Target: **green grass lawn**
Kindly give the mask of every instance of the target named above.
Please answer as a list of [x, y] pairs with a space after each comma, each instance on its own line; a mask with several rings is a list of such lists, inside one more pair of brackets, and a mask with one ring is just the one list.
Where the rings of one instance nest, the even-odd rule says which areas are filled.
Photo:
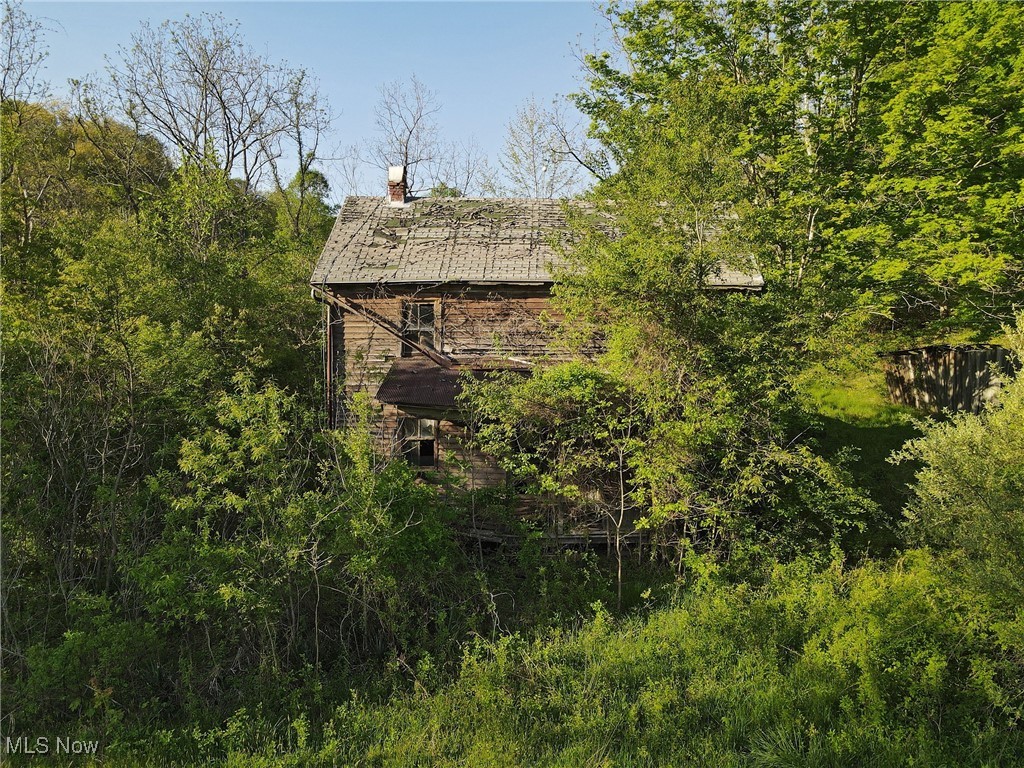
[[897, 543], [894, 529], [900, 523], [916, 468], [912, 463], [892, 464], [887, 459], [908, 440], [920, 435], [913, 420], [924, 415], [913, 409], [893, 404], [887, 396], [881, 364], [874, 358], [855, 366], [850, 365], [840, 370], [829, 370], [818, 364], [805, 373], [798, 385], [806, 404], [818, 423], [816, 438], [821, 451], [831, 458], [845, 449], [852, 449], [856, 456], [846, 465], [854, 479], [880, 507], [883, 514], [883, 525], [867, 532], [857, 546], [879, 554], [888, 553]]

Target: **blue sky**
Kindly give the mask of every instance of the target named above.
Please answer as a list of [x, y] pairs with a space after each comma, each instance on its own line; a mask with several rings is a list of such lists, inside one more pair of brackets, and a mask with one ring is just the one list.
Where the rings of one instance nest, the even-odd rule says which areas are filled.
[[[444, 139], [463, 140], [474, 136], [486, 154], [493, 159], [501, 147], [505, 125], [517, 106], [532, 95], [543, 102], [574, 90], [581, 75], [576, 53], [600, 47], [604, 26], [593, 3], [564, 0], [557, 2], [243, 2], [199, 3], [136, 2], [25, 2], [26, 11], [47, 23], [49, 55], [44, 73], [56, 97], [66, 94], [66, 80], [103, 71], [105, 55], [115, 55], [119, 45], [125, 47], [143, 19], [155, 24], [204, 11], [217, 12], [240, 22], [242, 35], [256, 50], [315, 74], [337, 117], [330, 147], [349, 145], [373, 136], [373, 110], [380, 84], [415, 75], [428, 87], [436, 91], [443, 108], [437, 118]], [[341, 187], [340, 178], [329, 172], [335, 187]], [[364, 184], [377, 182], [364, 175]]]

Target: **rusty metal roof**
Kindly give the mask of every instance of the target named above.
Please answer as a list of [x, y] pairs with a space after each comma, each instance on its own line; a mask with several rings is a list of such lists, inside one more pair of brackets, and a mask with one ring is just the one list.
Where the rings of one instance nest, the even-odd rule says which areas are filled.
[[512, 362], [482, 358], [466, 364], [445, 368], [422, 356], [398, 359], [393, 362], [376, 394], [377, 401], [396, 405], [445, 410], [457, 410], [456, 398], [461, 392], [461, 376], [467, 372], [479, 379], [494, 371], [510, 370], [524, 375], [530, 369]]
[[948, 352], [966, 352], [1003, 349], [1001, 345], [990, 343], [966, 343], [962, 344], [940, 344], [911, 348], [889, 351], [881, 351], [877, 353], [877, 357], [884, 357], [908, 355], [933, 354], [942, 354]]
[[454, 368], [443, 368], [424, 356], [397, 360], [392, 364], [378, 390], [376, 396], [377, 401], [391, 404], [416, 406], [428, 408], [450, 409], [455, 406], [455, 399], [461, 390], [459, 383], [460, 371]]
[[[552, 283], [552, 270], [566, 264], [555, 245], [568, 231], [564, 205], [589, 208], [586, 202], [539, 199], [487, 198], [421, 198], [396, 206], [379, 197], [350, 197], [345, 200], [310, 280], [313, 285], [474, 282], [479, 283]], [[708, 281], [712, 287], [758, 289], [764, 285], [762, 275], [754, 269], [750, 273], [724, 267]]]

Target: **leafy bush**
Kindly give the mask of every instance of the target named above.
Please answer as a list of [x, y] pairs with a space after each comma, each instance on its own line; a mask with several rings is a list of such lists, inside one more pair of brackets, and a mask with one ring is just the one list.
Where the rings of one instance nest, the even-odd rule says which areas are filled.
[[[270, 383], [257, 390], [250, 376], [236, 377], [236, 389], [216, 402], [217, 423], [181, 442], [179, 467], [148, 478], [153, 504], [160, 508], [163, 525], [139, 556], [120, 558], [118, 576], [136, 608], [128, 612], [109, 599], [82, 595], [84, 610], [71, 616], [62, 639], [35, 644], [8, 690], [40, 721], [65, 722], [69, 716], [91, 714], [98, 704], [83, 701], [88, 689], [136, 726], [158, 710], [164, 722], [211, 726], [243, 703], [262, 704], [273, 721], [325, 699], [336, 701], [358, 679], [383, 692], [410, 679], [427, 679], [474, 626], [479, 604], [471, 573], [452, 537], [448, 508], [439, 502], [436, 487], [415, 483], [409, 466], [375, 455], [369, 430], [362, 423], [343, 433], [322, 432], [300, 400]], [[323, 691], [325, 678], [334, 689]]]
[[602, 612], [575, 634], [556, 633], [533, 642], [514, 636], [468, 649], [459, 682], [433, 696], [400, 698], [382, 707], [356, 700], [338, 709], [319, 760], [368, 765], [768, 765], [1009, 765], [1024, 758], [1016, 684], [1021, 680], [1020, 641], [1011, 647], [989, 629], [990, 618], [971, 593], [949, 586], [941, 562], [918, 550], [889, 568], [868, 566], [846, 571], [838, 563], [820, 572], [804, 561], [772, 569], [761, 588], [706, 582], [672, 607], [618, 623]]
[[[918, 474], [913, 497], [908, 507], [908, 535], [947, 554], [955, 569], [1011, 615], [1024, 607], [1024, 427], [1024, 377], [1019, 376], [1004, 383], [997, 400], [978, 415], [959, 414], [947, 421], [924, 424], [924, 436], [908, 443], [895, 460], [918, 460], [924, 465]], [[1016, 330], [1008, 330], [1009, 343], [1019, 357], [1024, 355], [1024, 314], [1018, 320]]]

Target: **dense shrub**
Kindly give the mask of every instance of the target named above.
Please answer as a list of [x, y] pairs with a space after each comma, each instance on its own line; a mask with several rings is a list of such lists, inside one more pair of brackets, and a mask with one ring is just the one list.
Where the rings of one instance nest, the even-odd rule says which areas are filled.
[[433, 697], [403, 699], [380, 709], [354, 703], [340, 709], [333, 724], [334, 738], [320, 755], [325, 759], [373, 765], [879, 765], [1005, 765], [1024, 757], [1018, 725], [1020, 714], [1009, 694], [1022, 672], [1012, 656], [1024, 649], [999, 643], [970, 593], [949, 589], [938, 563], [924, 551], [910, 553], [892, 569], [870, 566], [844, 572], [838, 563], [819, 573], [803, 562], [774, 569], [763, 587], [710, 585], [689, 593], [676, 606], [617, 624], [602, 612], [577, 634], [530, 642], [514, 637], [468, 651], [459, 683]]
[[970, 590], [950, 587], [942, 561], [923, 550], [910, 552], [891, 567], [871, 565], [846, 571], [838, 561], [822, 570], [803, 560], [771, 569], [760, 588], [702, 580], [670, 607], [618, 621], [602, 609], [577, 632], [554, 631], [533, 641], [514, 635], [467, 646], [459, 680], [431, 695], [422, 689], [380, 705], [354, 695], [324, 725], [322, 743], [309, 737], [311, 725], [302, 717], [276, 730], [262, 714], [242, 710], [218, 730], [173, 736], [180, 761], [215, 759], [241, 764], [569, 766], [582, 765], [826, 766], [959, 765], [1014, 765], [1024, 758], [1024, 740], [1020, 734], [1021, 628], [1017, 621], [1016, 643], [990, 629], [992, 617]]
[[[923, 462], [908, 509], [907, 530], [912, 539], [929, 545], [948, 556], [955, 571], [967, 579], [1010, 617], [1024, 605], [1024, 376], [1005, 382], [996, 401], [979, 414], [960, 414], [947, 421], [927, 425], [923, 437], [909, 442], [896, 459]], [[1016, 330], [1008, 331], [1010, 343], [1019, 359], [1024, 353], [1024, 316], [1019, 318]]]

